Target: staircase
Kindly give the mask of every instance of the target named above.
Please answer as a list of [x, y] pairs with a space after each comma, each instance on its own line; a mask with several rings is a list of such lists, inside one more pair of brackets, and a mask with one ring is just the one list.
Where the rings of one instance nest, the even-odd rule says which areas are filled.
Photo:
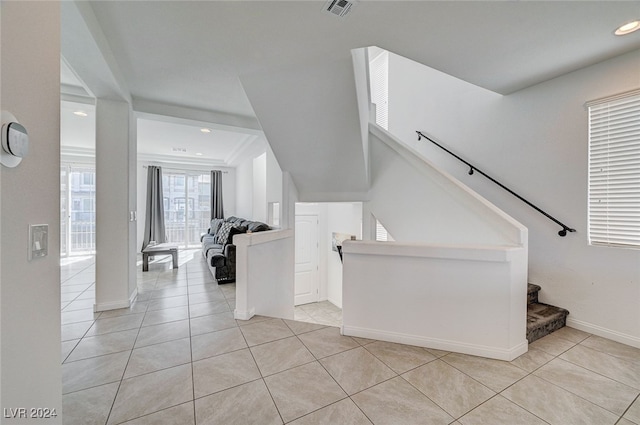
[[563, 327], [566, 325], [566, 318], [569, 313], [566, 309], [561, 308], [550, 305], [544, 304], [538, 302], [538, 293], [542, 287], [534, 284], [528, 284], [527, 299], [528, 297], [527, 314], [527, 331], [526, 336], [529, 343], [545, 336]]

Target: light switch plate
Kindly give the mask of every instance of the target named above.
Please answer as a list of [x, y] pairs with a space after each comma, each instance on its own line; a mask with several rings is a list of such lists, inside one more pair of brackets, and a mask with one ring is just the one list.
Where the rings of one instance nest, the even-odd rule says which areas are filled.
[[48, 255], [48, 224], [40, 224], [36, 225], [29, 225], [29, 260], [44, 257]]

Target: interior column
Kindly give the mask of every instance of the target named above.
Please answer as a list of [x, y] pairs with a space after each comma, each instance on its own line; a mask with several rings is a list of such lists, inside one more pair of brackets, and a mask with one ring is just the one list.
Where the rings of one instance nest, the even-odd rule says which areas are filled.
[[136, 153], [135, 124], [130, 103], [123, 101], [118, 101], [98, 98], [96, 102], [96, 295], [94, 311], [102, 311], [129, 307], [131, 300], [136, 296], [136, 258], [135, 241], [136, 235], [135, 206], [135, 185], [136, 181], [135, 170]]

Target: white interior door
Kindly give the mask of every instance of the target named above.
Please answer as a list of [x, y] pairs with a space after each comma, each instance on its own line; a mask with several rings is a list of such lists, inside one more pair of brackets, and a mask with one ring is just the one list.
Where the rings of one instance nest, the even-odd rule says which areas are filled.
[[294, 301], [295, 305], [305, 304], [318, 301], [319, 276], [318, 263], [318, 215], [296, 215], [295, 228], [295, 297]]

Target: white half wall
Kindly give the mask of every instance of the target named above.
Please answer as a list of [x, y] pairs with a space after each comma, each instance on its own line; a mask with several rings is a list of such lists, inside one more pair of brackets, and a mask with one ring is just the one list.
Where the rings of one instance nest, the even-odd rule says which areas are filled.
[[249, 234], [241, 234], [233, 237], [237, 255], [236, 270], [236, 307], [234, 313], [235, 318], [241, 320], [248, 320], [256, 314], [287, 319], [294, 319], [294, 233], [292, 229], [274, 230]]
[[[55, 409], [57, 416], [49, 419], [2, 419], [2, 424], [58, 424], [62, 422], [61, 402], [60, 301], [60, 56], [60, 2], [10, 2], [1, 3], [0, 23], [2, 60], [0, 64], [0, 102], [2, 109], [11, 112], [27, 130], [30, 140], [29, 153], [16, 168], [0, 167], [0, 249], [2, 253], [0, 260], [0, 408], [44, 408]], [[48, 256], [28, 261], [28, 230], [30, 224], [48, 224]]]
[[[390, 131], [529, 228], [529, 281], [542, 287], [540, 300], [570, 310], [568, 323], [572, 326], [640, 348], [640, 250], [588, 246], [587, 237], [587, 201], [588, 117], [584, 102], [635, 89], [640, 88], [640, 50], [562, 76], [507, 96], [500, 96], [395, 55], [390, 57], [389, 101]], [[564, 238], [557, 236], [558, 226], [478, 175], [468, 176], [466, 167], [425, 141], [417, 142], [415, 130], [421, 130], [434, 136], [451, 149], [531, 201], [577, 230]]]
[[527, 351], [526, 328], [526, 271], [527, 247], [472, 247], [412, 244], [404, 244], [393, 242], [347, 241], [343, 244], [344, 266], [344, 283], [343, 334], [348, 335], [426, 347], [510, 361]]

